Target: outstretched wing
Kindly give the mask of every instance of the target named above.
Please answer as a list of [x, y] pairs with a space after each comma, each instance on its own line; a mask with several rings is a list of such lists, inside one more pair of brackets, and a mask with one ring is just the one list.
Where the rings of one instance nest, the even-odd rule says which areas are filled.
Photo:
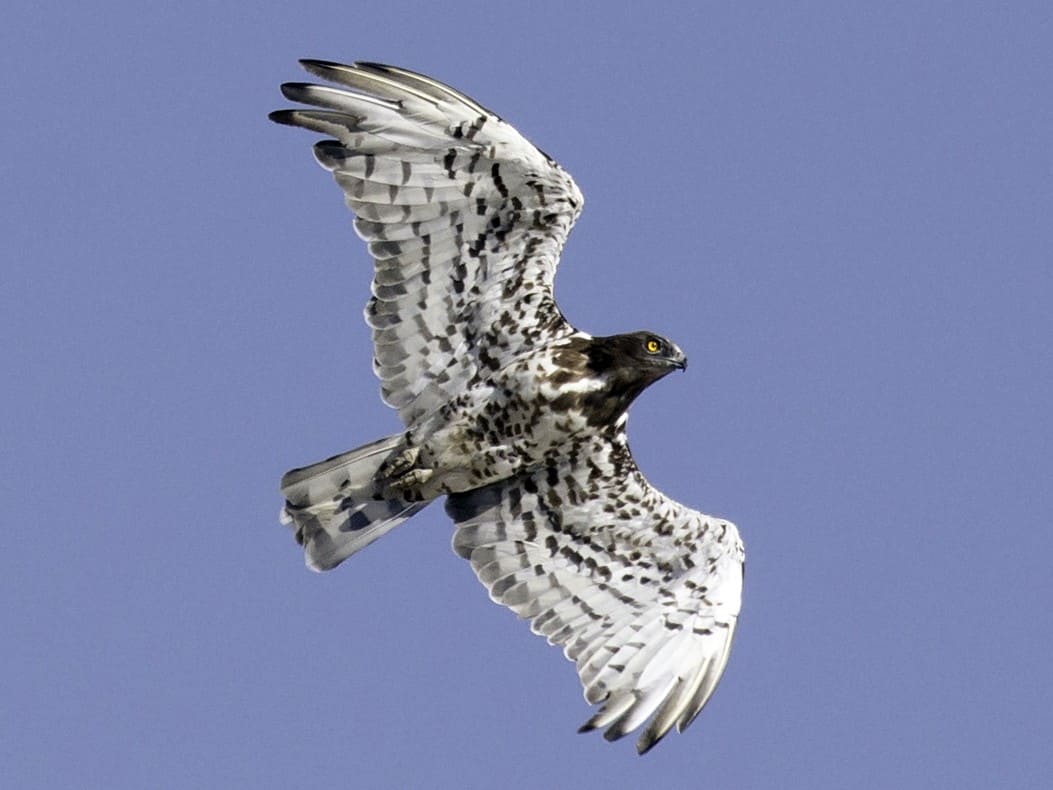
[[322, 109], [279, 110], [269, 117], [280, 123], [299, 126], [336, 137], [315, 144], [316, 158], [335, 176], [357, 218], [354, 226], [375, 259], [373, 295], [365, 310], [374, 340], [374, 368], [382, 383], [382, 396], [407, 425], [467, 388], [479, 374], [496, 369], [525, 350], [573, 331], [560, 314], [551, 289], [561, 249], [584, 201], [571, 177], [506, 123], [468, 97], [430, 78], [390, 66], [362, 63], [348, 66], [306, 59], [302, 64], [309, 72], [345, 88], [293, 83], [281, 86], [286, 98]]
[[453, 549], [468, 560], [493, 599], [531, 621], [532, 631], [563, 647], [566, 656], [576, 664], [587, 702], [604, 705], [581, 729], [606, 728], [606, 739], [617, 739], [654, 716], [636, 744], [641, 754], [651, 748], [675, 724], [681, 732], [697, 715], [711, 695], [727, 662], [740, 606], [744, 550], [734, 524], [690, 510], [655, 490], [637, 469], [621, 431], [612, 438], [592, 438], [578, 443], [560, 460], [533, 473], [447, 498], [447, 511], [457, 523]]

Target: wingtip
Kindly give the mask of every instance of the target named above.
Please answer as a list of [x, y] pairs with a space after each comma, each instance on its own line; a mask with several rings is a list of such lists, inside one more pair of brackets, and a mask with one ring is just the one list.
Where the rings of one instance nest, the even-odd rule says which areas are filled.
[[281, 125], [294, 126], [298, 125], [295, 120], [294, 110], [277, 110], [269, 113], [267, 118], [271, 121]]
[[376, 73], [388, 73], [404, 70], [390, 65], [373, 61], [354, 61], [352, 67]]
[[[656, 736], [650, 732], [646, 732], [637, 740], [636, 747], [637, 754], [642, 756], [648, 752], [663, 738], [666, 733]], [[582, 724], [577, 730], [578, 734], [588, 733], [598, 729], [597, 720], [595, 716]], [[603, 734], [604, 739], [610, 742], [617, 740], [624, 736], [626, 733], [620, 731], [614, 727], [610, 727]]]
[[312, 72], [317, 68], [347, 67], [342, 64], [324, 59], [314, 58], [300, 58], [297, 63], [307, 71]]
[[647, 753], [665, 737], [669, 731], [668, 727], [659, 731], [652, 726], [644, 730], [644, 731], [637, 740], [636, 744], [636, 748], [638, 755], [643, 755]]
[[302, 101], [304, 93], [312, 87], [309, 83], [297, 82], [285, 82], [280, 85], [280, 91], [285, 98], [291, 101]]
[[299, 65], [305, 70], [313, 75], [332, 82], [340, 83], [339, 74], [343, 72], [350, 72], [359, 68], [359, 63], [346, 64], [323, 59], [309, 58], [303, 58], [298, 61]]

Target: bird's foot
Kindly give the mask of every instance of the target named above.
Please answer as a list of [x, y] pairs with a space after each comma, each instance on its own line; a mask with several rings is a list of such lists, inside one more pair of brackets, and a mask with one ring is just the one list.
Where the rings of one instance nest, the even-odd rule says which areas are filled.
[[421, 450], [417, 447], [408, 447], [384, 461], [379, 470], [379, 477], [388, 480], [396, 480], [407, 474], [416, 464]]
[[388, 484], [392, 489], [399, 490], [405, 490], [418, 487], [427, 482], [434, 475], [434, 470], [429, 468], [417, 468], [411, 470], [392, 479]]

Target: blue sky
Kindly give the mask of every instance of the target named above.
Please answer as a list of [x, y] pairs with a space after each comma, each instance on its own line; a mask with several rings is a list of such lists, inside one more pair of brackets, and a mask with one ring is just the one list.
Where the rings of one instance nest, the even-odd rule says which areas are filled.
[[[0, 35], [4, 96], [0, 289], [2, 485], [7, 523], [0, 562], [0, 770], [8, 787], [694, 787], [721, 788], [1048, 787], [1053, 775], [1052, 588], [1053, 369], [1053, 10], [1045, 3], [856, 3], [620, 5], [457, 3], [64, 4], [15, 0]], [[368, 333], [361, 319], [371, 267], [336, 187], [310, 158], [311, 135], [267, 123], [266, 112], [284, 106], [277, 84], [303, 78], [295, 59], [306, 57], [389, 61], [440, 77], [497, 111], [572, 172], [587, 198], [557, 280], [558, 299], [572, 322], [596, 335], [649, 327], [672, 337], [691, 357], [690, 371], [655, 385], [634, 406], [629, 433], [640, 467], [667, 494], [738, 523], [749, 553], [744, 608], [735, 649], [720, 689], [694, 726], [638, 759], [631, 746], [574, 733], [589, 714], [571, 665], [488, 596], [449, 546], [451, 524], [435, 506], [331, 574], [313, 575], [277, 519], [281, 473], [397, 430], [369, 371]]]

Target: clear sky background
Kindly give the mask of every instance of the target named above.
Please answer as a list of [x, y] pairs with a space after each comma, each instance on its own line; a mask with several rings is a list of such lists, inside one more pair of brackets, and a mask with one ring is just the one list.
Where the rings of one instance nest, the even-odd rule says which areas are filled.
[[[419, 3], [79, 4], [14, 0], [0, 28], [2, 252], [0, 263], [0, 477], [5, 523], [0, 560], [0, 784], [11, 788], [292, 787], [625, 788], [1039, 788], [1053, 783], [1053, 536], [1053, 318], [1053, 7], [1048, 3]], [[726, 678], [694, 727], [638, 759], [629, 740], [612, 745], [574, 731], [590, 714], [570, 663], [489, 598], [449, 545], [451, 525], [437, 505], [330, 575], [311, 574], [278, 518], [280, 474], [398, 429], [379, 399], [362, 312], [371, 266], [336, 187], [310, 156], [312, 135], [267, 123], [282, 81], [303, 79], [297, 57], [398, 63], [451, 82], [503, 116], [573, 173], [587, 198], [556, 283], [568, 319], [596, 334], [652, 327], [676, 340], [691, 357], [690, 371], [657, 384], [635, 404], [629, 430], [639, 465], [669, 495], [738, 523], [749, 554], [743, 615]]]

